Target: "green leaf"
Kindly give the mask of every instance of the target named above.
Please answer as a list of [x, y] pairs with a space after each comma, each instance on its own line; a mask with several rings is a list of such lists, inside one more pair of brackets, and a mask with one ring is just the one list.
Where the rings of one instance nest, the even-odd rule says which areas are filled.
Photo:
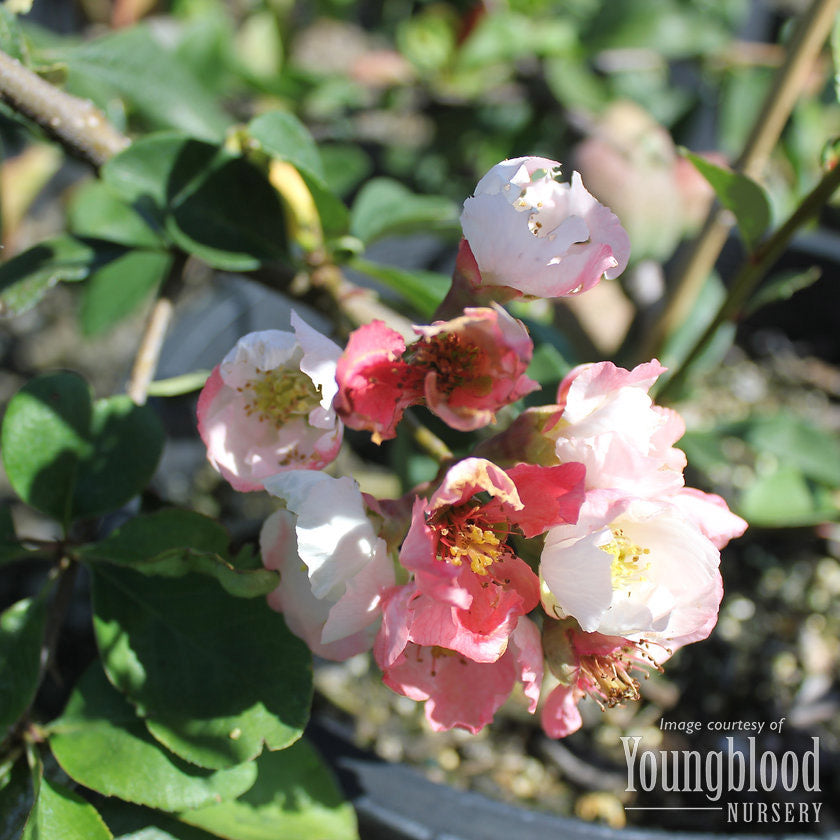
[[324, 178], [324, 168], [316, 145], [307, 128], [292, 113], [276, 110], [259, 115], [249, 123], [247, 129], [248, 133], [269, 156], [286, 161], [302, 172], [314, 175], [323, 182]]
[[141, 114], [156, 128], [176, 128], [205, 139], [222, 139], [232, 120], [219, 106], [213, 96], [182, 63], [159, 43], [150, 28], [141, 24], [76, 46], [57, 51], [55, 57], [66, 62], [68, 69], [68, 87], [71, 91], [90, 97], [101, 107], [105, 107], [115, 92], [126, 99], [130, 106]]
[[142, 715], [149, 716], [149, 731], [171, 750], [199, 766], [218, 768], [255, 758], [264, 748], [281, 749], [298, 739], [307, 720], [312, 689], [311, 658], [306, 646], [288, 631], [282, 617], [264, 603], [229, 597], [214, 580], [194, 575], [167, 579], [148, 578], [126, 568], [98, 565], [93, 574], [94, 627], [105, 667], [111, 681], [127, 694]]
[[22, 834], [22, 840], [94, 840], [112, 840], [112, 836], [96, 809], [74, 792], [52, 781], [45, 777], [41, 777], [33, 809]]
[[350, 262], [350, 267], [380, 281], [398, 293], [424, 317], [430, 318], [446, 295], [451, 285], [451, 279], [440, 273], [415, 269], [410, 270], [379, 264], [360, 258], [356, 258]]
[[294, 115], [283, 111], [273, 111], [261, 115], [252, 120], [247, 129], [250, 136], [267, 155], [292, 164], [301, 174], [317, 207], [322, 226], [327, 235], [337, 236], [346, 232], [349, 222], [349, 214], [346, 207], [330, 190], [325, 179], [325, 172], [318, 149], [308, 130]]
[[19, 315], [35, 306], [51, 288], [59, 282], [77, 282], [85, 279], [94, 271], [123, 254], [125, 250], [111, 244], [79, 239], [66, 234], [44, 241], [0, 265], [0, 315], [7, 316]]
[[163, 810], [172, 811], [200, 807], [240, 795], [254, 783], [257, 769], [249, 763], [210, 773], [188, 764], [165, 750], [151, 737], [131, 706], [106, 679], [98, 663], [94, 663], [83, 676], [73, 693], [62, 716], [51, 724], [49, 742], [56, 760], [71, 778], [94, 791]]
[[757, 183], [747, 176], [717, 165], [700, 156], [687, 151], [682, 151], [685, 156], [709, 182], [722, 205], [734, 214], [747, 249], [751, 252], [755, 250], [770, 224], [771, 214], [769, 201], [765, 190]]
[[782, 466], [766, 474], [758, 476], [744, 491], [737, 507], [739, 513], [753, 525], [765, 527], [793, 527], [813, 525], [836, 519], [840, 516], [840, 509], [826, 491], [811, 487], [801, 472], [794, 467]]
[[215, 836], [195, 827], [189, 826], [168, 815], [137, 805], [112, 798], [97, 798], [96, 807], [114, 835], [115, 840], [215, 840]]
[[43, 375], [29, 382], [10, 400], [0, 433], [3, 461], [10, 482], [24, 501], [65, 524], [78, 517], [99, 515], [118, 508], [139, 492], [151, 478], [162, 450], [163, 433], [154, 411], [149, 406], [135, 406], [127, 396], [117, 396], [92, 403], [88, 385], [76, 374], [62, 372]]
[[840, 442], [835, 434], [828, 432], [803, 419], [787, 413], [751, 417], [744, 434], [745, 440], [758, 452], [772, 453], [786, 465], [796, 469], [808, 478], [835, 488], [840, 487]]
[[325, 175], [325, 180], [330, 190], [337, 195], [345, 196], [349, 192], [370, 174], [372, 170], [372, 164], [368, 155], [356, 145], [321, 145], [320, 154], [323, 164]]
[[384, 235], [431, 229], [456, 229], [458, 216], [454, 203], [441, 196], [417, 196], [400, 183], [386, 178], [375, 178], [365, 184], [356, 198], [351, 213], [351, 233], [368, 244]]
[[279, 198], [262, 173], [245, 159], [234, 155], [215, 145], [173, 133], [162, 133], [141, 138], [106, 163], [101, 172], [104, 181], [156, 228], [164, 230], [175, 244], [215, 267], [230, 270], [253, 270], [265, 261], [282, 259], [285, 253], [284, 217]]
[[165, 279], [172, 263], [172, 256], [166, 252], [158, 251], [132, 250], [110, 263], [93, 274], [83, 288], [80, 317], [83, 334], [89, 337], [105, 331], [130, 314], [148, 299], [153, 290]]
[[4, 503], [0, 508], [0, 566], [38, 553], [24, 547], [17, 538], [10, 507]]
[[4, 675], [0, 687], [0, 741], [8, 728], [13, 725], [32, 702], [38, 687], [40, 668], [40, 656], [46, 621], [46, 608], [44, 599], [39, 597], [20, 600], [0, 614], [0, 674]]
[[306, 840], [323, 837], [332, 840], [353, 840], [358, 837], [355, 815], [351, 806], [345, 803], [331, 775], [316, 752], [304, 739], [281, 752], [265, 753], [257, 759], [258, 775], [255, 785], [237, 800], [207, 807], [179, 815], [181, 820], [231, 840]]
[[30, 775], [24, 759], [20, 759], [14, 764], [0, 769], [0, 840], [19, 840], [23, 828], [33, 805], [33, 794]]
[[745, 318], [766, 305], [791, 299], [797, 292], [809, 287], [823, 276], [821, 268], [815, 266], [803, 271], [797, 271], [785, 272], [764, 283], [749, 301], [743, 313]]
[[68, 225], [77, 236], [89, 236], [131, 247], [148, 248], [159, 248], [164, 241], [150, 228], [141, 215], [120, 197], [109, 185], [97, 180], [91, 180], [76, 191], [68, 210]]
[[307, 172], [302, 172], [302, 177], [308, 188], [316, 206], [324, 233], [330, 237], [338, 237], [343, 235], [347, 232], [350, 222], [350, 213], [344, 202], [333, 193], [320, 178]]
[[227, 553], [228, 537], [224, 528], [213, 520], [191, 511], [173, 509], [160, 511], [132, 519], [104, 540], [81, 548], [80, 557], [84, 560], [105, 561], [131, 567], [145, 575], [155, 575], [167, 577], [182, 577], [191, 572], [197, 572], [214, 577], [231, 594], [238, 597], [257, 597], [271, 592], [279, 583], [279, 573], [267, 569], [243, 570], [229, 562]]
[[29, 51], [16, 15], [9, 11], [4, 3], [0, 8], [0, 50], [25, 64], [29, 62]]

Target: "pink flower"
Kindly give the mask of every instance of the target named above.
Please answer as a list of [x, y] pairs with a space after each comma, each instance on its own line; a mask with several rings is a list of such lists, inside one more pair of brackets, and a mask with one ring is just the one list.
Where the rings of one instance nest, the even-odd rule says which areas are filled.
[[575, 522], [582, 497], [583, 470], [579, 464], [545, 467], [521, 464], [506, 472], [485, 459], [468, 458], [451, 467], [430, 500], [416, 500], [412, 523], [401, 550], [400, 562], [414, 574], [417, 590], [439, 606], [440, 622], [446, 620], [453, 629], [444, 646], [461, 651], [473, 659], [492, 660], [500, 655], [518, 618], [533, 609], [539, 601], [539, 581], [529, 566], [516, 555], [506, 538], [514, 531], [529, 539], [559, 522]]
[[262, 490], [262, 479], [286, 470], [299, 469], [320, 469], [334, 459], [341, 444], [343, 428], [332, 407], [337, 388], [335, 370], [341, 351], [334, 343], [310, 327], [293, 312], [291, 317], [294, 333], [273, 330], [251, 333], [243, 337], [212, 372], [200, 395], [197, 409], [199, 433], [207, 448], [208, 460], [236, 490], [245, 491]]
[[749, 524], [730, 510], [724, 499], [717, 495], [703, 492], [694, 488], [684, 487], [666, 498], [673, 504], [706, 535], [718, 549], [724, 548], [730, 540], [742, 536]]
[[534, 349], [525, 327], [500, 307], [467, 308], [463, 315], [452, 320], [414, 328], [420, 338], [407, 348], [401, 336], [377, 320], [354, 331], [336, 368], [339, 385], [338, 410], [349, 427], [371, 430], [375, 442], [394, 437], [404, 410], [410, 405], [423, 403], [452, 427], [463, 431], [474, 430], [495, 420], [495, 411], [539, 387], [524, 374]]
[[385, 597], [382, 626], [374, 647], [374, 655], [383, 672], [383, 681], [396, 692], [425, 704], [426, 717], [435, 732], [460, 727], [476, 733], [492, 720], [495, 713], [509, 696], [517, 679], [523, 683], [531, 712], [535, 712], [543, 676], [542, 648], [538, 628], [524, 616], [519, 618], [509, 637], [509, 644], [495, 660], [478, 662], [456, 651], [438, 644], [415, 641], [415, 625], [426, 608], [413, 605], [420, 596], [413, 585], [393, 588]]
[[573, 616], [585, 632], [595, 632], [663, 645], [671, 649], [706, 637], [715, 625], [722, 592], [718, 550], [693, 522], [687, 519], [677, 507], [667, 502], [622, 497], [608, 491], [589, 491], [576, 524], [557, 526], [548, 531], [541, 559], [542, 601], [547, 613], [559, 618]]
[[482, 286], [508, 287], [521, 294], [539, 297], [565, 296], [589, 289], [603, 277], [616, 278], [626, 267], [630, 249], [629, 239], [617, 218], [610, 210], [597, 202], [584, 187], [578, 173], [573, 173], [571, 185], [554, 180], [561, 169], [557, 161], [536, 157], [522, 157], [497, 163], [479, 182], [473, 197], [466, 200], [461, 218], [465, 238], [479, 268]]
[[[541, 713], [541, 724], [549, 737], [562, 738], [578, 730], [583, 722], [577, 705], [584, 696], [591, 696], [602, 708], [616, 706], [625, 701], [639, 700], [639, 684], [632, 672], [644, 672], [652, 666], [661, 669], [656, 658], [643, 646], [624, 638], [593, 633], [583, 633], [571, 619], [560, 622], [547, 619], [544, 624], [542, 640], [547, 663], [552, 673], [560, 682], [547, 697]], [[657, 651], [659, 655], [667, 659], [667, 652]]]
[[338, 360], [336, 373], [339, 389], [335, 407], [349, 428], [370, 430], [375, 444], [395, 436], [396, 428], [406, 408], [418, 401], [421, 390], [421, 372], [402, 359], [407, 346], [401, 335], [388, 327], [382, 321], [376, 320], [353, 331], [350, 336], [345, 351]]
[[281, 584], [268, 597], [271, 606], [284, 614], [292, 632], [304, 639], [314, 653], [329, 659], [344, 659], [371, 647], [381, 610], [380, 597], [383, 591], [394, 584], [394, 569], [384, 541], [376, 535], [355, 482], [348, 477], [333, 478], [319, 471], [291, 471], [268, 478], [265, 484], [268, 491], [284, 500], [287, 508], [274, 514], [266, 521], [261, 534], [261, 549], [264, 565], [281, 571]]
[[557, 423], [545, 433], [555, 440], [555, 453], [559, 461], [578, 461], [585, 464], [587, 472], [587, 489], [599, 488], [621, 490], [636, 496], [652, 496], [678, 489], [683, 483], [682, 473], [686, 462], [684, 453], [672, 446], [685, 432], [684, 422], [677, 412], [654, 404], [647, 391], [665, 369], [654, 359], [629, 371], [607, 362], [582, 365], [572, 370], [559, 386], [557, 400], [560, 413]]

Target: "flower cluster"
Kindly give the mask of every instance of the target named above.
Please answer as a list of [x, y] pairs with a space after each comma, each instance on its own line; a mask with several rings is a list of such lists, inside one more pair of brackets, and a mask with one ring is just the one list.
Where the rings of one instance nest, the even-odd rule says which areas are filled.
[[558, 182], [559, 164], [541, 157], [504, 161], [483, 177], [461, 216], [464, 235], [450, 293], [439, 311], [451, 317], [415, 327], [416, 339], [410, 343], [379, 320], [353, 331], [343, 351], [293, 314], [293, 333], [273, 331], [245, 336], [212, 373], [198, 403], [199, 428], [212, 463], [237, 490], [267, 489], [283, 506], [265, 522], [261, 537], [262, 562], [282, 575], [268, 603], [284, 613], [289, 627], [323, 658], [341, 660], [370, 649], [390, 689], [425, 704], [426, 718], [437, 731], [458, 726], [475, 733], [488, 723], [518, 684], [548, 734], [559, 738], [580, 727], [579, 700], [588, 695], [605, 707], [639, 697], [638, 674], [660, 666], [680, 646], [705, 638], [714, 626], [722, 593], [718, 550], [747, 527], [720, 498], [684, 486], [685, 456], [674, 445], [685, 430], [678, 413], [656, 405], [647, 392], [664, 370], [656, 360], [627, 371], [606, 361], [574, 368], [562, 381], [553, 403], [521, 411], [505, 429], [483, 440], [468, 457], [446, 463], [436, 479], [393, 501], [363, 495], [354, 480], [322, 472], [340, 448], [343, 425], [370, 432], [376, 444], [393, 437], [407, 407], [421, 404], [455, 430], [470, 431], [495, 423], [497, 411], [540, 387], [525, 374], [534, 349], [526, 327], [498, 304], [516, 297], [553, 297], [579, 293], [625, 268], [629, 242], [615, 216], [586, 191], [577, 172], [569, 185]]

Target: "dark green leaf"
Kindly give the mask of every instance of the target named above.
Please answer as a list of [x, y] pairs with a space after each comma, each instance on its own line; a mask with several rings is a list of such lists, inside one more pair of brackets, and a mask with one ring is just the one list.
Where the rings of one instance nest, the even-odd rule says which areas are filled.
[[84, 286], [80, 314], [82, 330], [86, 336], [92, 336], [105, 331], [130, 314], [148, 299], [151, 293], [165, 278], [172, 263], [172, 256], [166, 252], [158, 251], [132, 250], [95, 272]]
[[749, 177], [717, 165], [702, 157], [686, 151], [685, 155], [710, 184], [722, 205], [734, 214], [746, 246], [749, 251], [754, 251], [767, 229], [771, 218], [770, 205], [765, 190]]
[[286, 747], [300, 736], [308, 716], [312, 688], [310, 655], [305, 645], [288, 631], [282, 618], [264, 603], [229, 597], [214, 580], [194, 575], [171, 579], [148, 578], [128, 569], [99, 565], [94, 570], [94, 623], [98, 643], [109, 677], [149, 719], [150, 732], [171, 750], [198, 765], [217, 768], [252, 759], [267, 745], [270, 750]]
[[48, 290], [60, 282], [77, 282], [85, 279], [95, 270], [122, 255], [125, 249], [111, 244], [79, 239], [71, 236], [62, 235], [41, 243], [14, 257], [0, 266], [0, 316], [18, 315], [30, 309], [38, 303]]
[[353, 840], [358, 837], [355, 815], [352, 808], [342, 797], [330, 773], [314, 750], [304, 739], [284, 751], [264, 753], [257, 759], [258, 777], [253, 787], [238, 799], [181, 814], [180, 819], [231, 840], [310, 840], [314, 838], [329, 838], [333, 840]]
[[38, 786], [38, 790], [34, 805], [22, 835], [22, 840], [112, 840], [112, 836], [95, 808], [73, 791], [42, 776]]
[[193, 808], [236, 797], [248, 789], [255, 780], [256, 768], [249, 763], [211, 773], [188, 764], [165, 750], [151, 737], [131, 706], [106, 679], [98, 663], [94, 663], [80, 680], [62, 716], [50, 725], [50, 743], [54, 756], [67, 774], [82, 785], [100, 793], [168, 811]]
[[114, 835], [115, 840], [215, 840], [215, 836], [195, 827], [187, 825], [166, 814], [141, 806], [112, 798], [97, 797], [95, 801], [96, 808]]
[[279, 198], [261, 172], [247, 161], [212, 144], [171, 133], [163, 133], [142, 138], [106, 163], [102, 170], [102, 178], [152, 224], [164, 228], [175, 244], [216, 267], [231, 270], [250, 270], [256, 268], [264, 261], [281, 259], [285, 252], [284, 217]]
[[0, 840], [19, 840], [21, 831], [32, 808], [33, 802], [33, 795], [30, 774], [26, 765], [25, 759], [21, 758], [14, 764], [0, 769]]
[[262, 149], [271, 156], [288, 162], [301, 172], [314, 175], [323, 182], [324, 170], [317, 147], [309, 131], [293, 114], [278, 110], [262, 114], [251, 121], [247, 129], [250, 136], [257, 141]]
[[84, 380], [72, 373], [44, 374], [30, 382], [10, 400], [0, 434], [4, 465], [10, 482], [24, 501], [65, 524], [74, 518], [98, 515], [118, 508], [139, 492], [151, 478], [162, 450], [163, 433], [154, 411], [149, 406], [135, 406], [127, 396], [118, 396], [91, 403], [91, 392]]
[[0, 506], [0, 565], [24, 558], [36, 553], [24, 547], [17, 538], [10, 507], [4, 504]]
[[39, 597], [20, 600], [0, 614], [0, 672], [3, 676], [0, 686], [0, 742], [8, 727], [13, 725], [32, 702], [38, 687], [40, 668], [40, 656], [46, 619], [45, 599]]
[[349, 264], [352, 268], [380, 281], [398, 293], [422, 315], [426, 318], [430, 318], [446, 295], [451, 285], [451, 279], [440, 273], [413, 269], [409, 270], [380, 264], [357, 258]]
[[215, 577], [228, 592], [239, 597], [257, 597], [272, 591], [279, 584], [279, 574], [267, 569], [243, 570], [234, 566], [227, 557], [228, 538], [225, 529], [213, 520], [194, 512], [182, 510], [164, 510], [134, 518], [104, 540], [85, 547], [80, 552], [80, 558], [87, 560], [102, 560], [132, 567], [143, 574], [170, 577], [182, 577], [191, 572], [197, 572]]
[[148, 225], [141, 216], [110, 187], [101, 181], [90, 180], [76, 192], [68, 209], [68, 222], [71, 229], [77, 236], [91, 236], [130, 247], [149, 248], [155, 249], [163, 244], [162, 239]]
[[62, 522], [69, 521], [73, 505], [73, 495], [77, 469], [80, 461], [90, 457], [91, 447], [88, 437], [92, 412], [91, 396], [88, 386], [79, 376], [69, 373], [47, 374], [31, 381], [11, 399], [5, 414], [0, 441], [4, 466], [10, 483], [24, 501]]
[[386, 178], [377, 178], [368, 182], [360, 191], [353, 205], [351, 216], [351, 233], [361, 239], [367, 244], [387, 234], [433, 229], [456, 229], [458, 215], [455, 205], [448, 199], [439, 196], [415, 195], [400, 183]]
[[217, 104], [214, 97], [186, 67], [158, 42], [150, 28], [139, 25], [58, 52], [56, 57], [68, 63], [68, 89], [89, 96], [103, 108], [115, 92], [126, 99], [132, 109], [138, 111], [156, 127], [172, 127], [206, 139], [221, 139], [232, 121]]

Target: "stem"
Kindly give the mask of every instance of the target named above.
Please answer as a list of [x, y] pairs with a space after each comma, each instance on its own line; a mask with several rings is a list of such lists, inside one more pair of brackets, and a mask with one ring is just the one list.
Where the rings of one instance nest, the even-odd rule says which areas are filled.
[[657, 396], [660, 401], [683, 381], [690, 366], [724, 322], [736, 316], [772, 265], [777, 261], [798, 229], [806, 222], [818, 213], [820, 209], [840, 186], [840, 165], [836, 165], [823, 176], [819, 183], [806, 197], [781, 227], [777, 229], [771, 237], [761, 244], [753, 256], [744, 263], [733, 281], [730, 291], [715, 316], [702, 335], [695, 343], [674, 373], [664, 384]]
[[117, 131], [92, 102], [68, 94], [49, 83], [7, 54], [0, 51], [0, 98], [13, 109], [35, 122], [50, 136], [57, 140], [68, 152], [98, 168], [109, 158], [126, 148], [130, 143], [129, 139]]
[[[754, 178], [759, 176], [768, 156], [777, 142], [811, 70], [815, 59], [829, 35], [840, 4], [840, 0], [814, 0], [801, 19], [787, 50], [785, 60], [776, 75], [740, 157], [733, 169]], [[666, 338], [686, 320], [703, 284], [713, 268], [733, 225], [732, 217], [717, 205], [712, 208], [700, 233], [679, 264], [675, 276], [680, 279], [669, 285], [672, 290], [661, 316], [652, 327], [641, 349], [641, 356], [646, 359], [660, 355]]]
[[425, 452], [442, 465], [448, 464], [454, 459], [454, 455], [444, 442], [426, 427], [410, 412], [406, 411], [403, 416], [403, 420], [411, 429], [414, 440]]
[[39, 685], [52, 662], [58, 640], [66, 615], [71, 603], [79, 567], [78, 563], [65, 557], [61, 562], [57, 589], [52, 602], [41, 650], [39, 678]]
[[129, 396], [135, 404], [142, 405], [146, 402], [149, 387], [154, 378], [167, 331], [173, 317], [175, 290], [179, 288], [188, 254], [178, 251], [175, 255], [169, 273], [159, 296], [155, 302], [146, 323], [126, 390]]

